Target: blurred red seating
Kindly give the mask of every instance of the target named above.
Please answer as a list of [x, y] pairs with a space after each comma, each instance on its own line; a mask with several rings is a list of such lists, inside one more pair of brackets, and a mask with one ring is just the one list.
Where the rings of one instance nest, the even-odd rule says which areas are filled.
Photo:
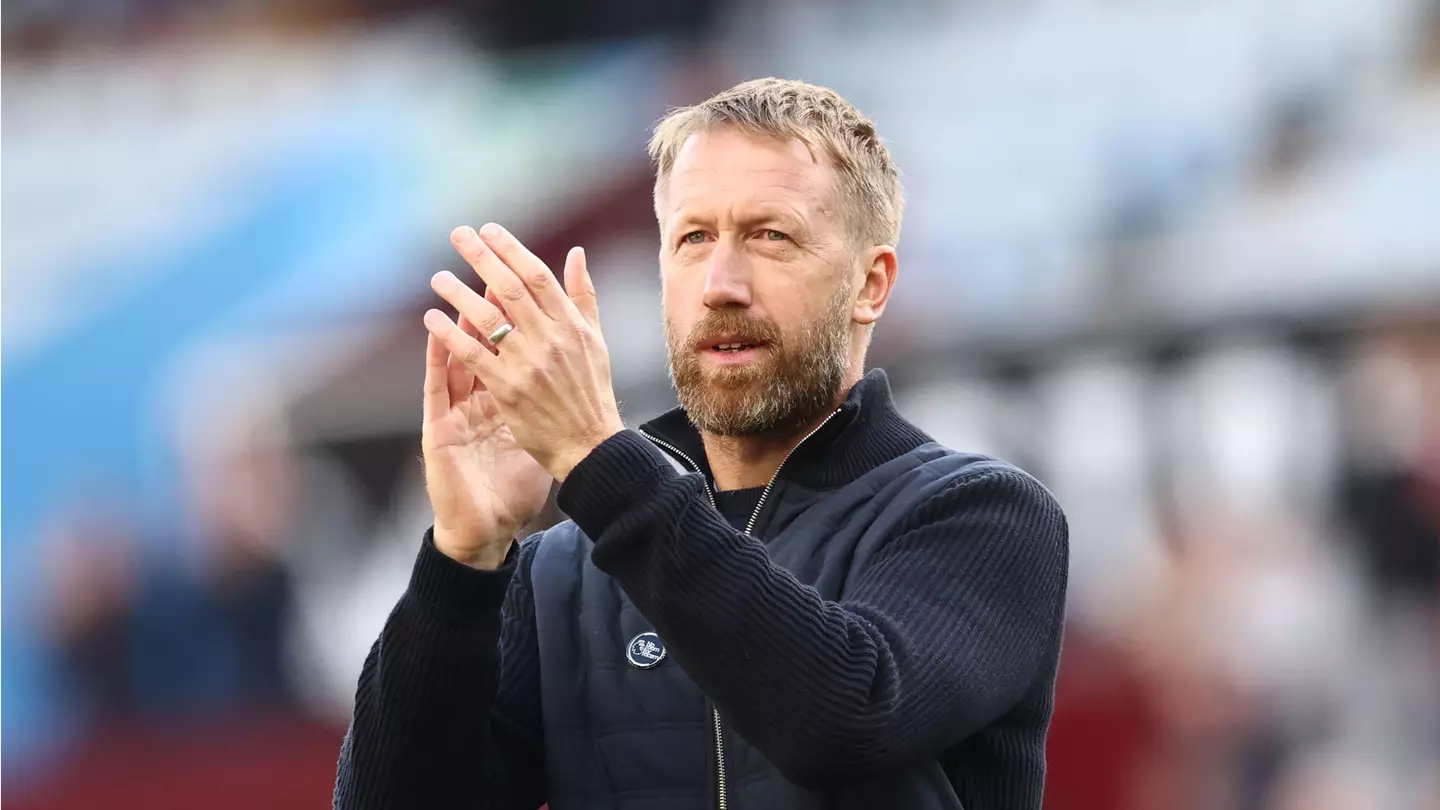
[[343, 727], [319, 724], [297, 716], [260, 714], [207, 720], [201, 723], [152, 727], [115, 727], [90, 736], [56, 767], [5, 792], [6, 810], [155, 810], [159, 808], [206, 808], [210, 810], [247, 810], [260, 807], [281, 810], [329, 807]]

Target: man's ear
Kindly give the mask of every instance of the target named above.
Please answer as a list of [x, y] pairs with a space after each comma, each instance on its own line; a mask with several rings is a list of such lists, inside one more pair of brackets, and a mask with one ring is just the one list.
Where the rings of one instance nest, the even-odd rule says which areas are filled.
[[898, 274], [898, 258], [894, 246], [880, 245], [868, 249], [862, 254], [860, 265], [859, 294], [852, 315], [855, 322], [865, 325], [873, 324], [882, 316]]

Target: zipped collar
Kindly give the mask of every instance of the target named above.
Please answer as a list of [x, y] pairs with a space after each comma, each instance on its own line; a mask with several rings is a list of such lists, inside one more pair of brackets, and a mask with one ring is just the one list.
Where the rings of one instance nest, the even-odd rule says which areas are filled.
[[[828, 489], [842, 486], [878, 466], [933, 440], [921, 430], [903, 418], [895, 407], [886, 374], [882, 369], [873, 369], [853, 386], [836, 414], [795, 450], [780, 472], [779, 479], [816, 489]], [[676, 408], [641, 426], [641, 432], [670, 445], [700, 467], [707, 480], [713, 480], [700, 434], [682, 408]]]

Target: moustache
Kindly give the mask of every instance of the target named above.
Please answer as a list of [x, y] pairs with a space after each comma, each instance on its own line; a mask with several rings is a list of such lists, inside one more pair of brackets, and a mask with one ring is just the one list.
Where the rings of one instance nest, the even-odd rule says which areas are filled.
[[697, 346], [708, 337], [718, 334], [733, 334], [758, 343], [763, 343], [778, 347], [782, 344], [783, 332], [770, 320], [750, 315], [739, 309], [711, 310], [694, 326], [687, 337], [687, 344], [693, 347]]

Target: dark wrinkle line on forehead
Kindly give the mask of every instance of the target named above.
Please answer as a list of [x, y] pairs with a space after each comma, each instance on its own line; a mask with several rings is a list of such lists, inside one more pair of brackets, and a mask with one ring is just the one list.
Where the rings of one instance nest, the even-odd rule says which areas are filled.
[[809, 209], [819, 210], [823, 204], [812, 200], [811, 196], [788, 189], [772, 188], [758, 189], [743, 195], [737, 195], [731, 199], [717, 200], [713, 192], [708, 194], [692, 193], [676, 199], [674, 205], [670, 206], [672, 214], [691, 208], [733, 210], [737, 209], [756, 210], [768, 210], [781, 209], [793, 212]]
[[771, 177], [769, 184], [804, 191], [812, 190], [821, 185], [810, 172], [779, 167], [752, 167], [746, 168], [699, 167], [687, 169], [683, 172], [672, 174], [668, 179], [671, 186], [679, 182], [709, 180], [718, 176], [737, 175], [749, 178], [760, 176]]
[[[773, 165], [736, 165], [712, 156], [702, 165], [678, 163], [658, 179], [654, 191], [655, 212], [662, 227], [681, 218], [688, 220], [698, 217], [700, 212], [687, 210], [691, 208], [704, 210], [715, 205], [714, 196], [728, 192], [738, 192], [735, 200], [724, 201], [730, 211], [777, 203], [805, 221], [834, 220], [843, 208], [843, 191], [838, 172], [831, 161], [817, 158], [810, 144], [799, 138], [767, 138], [771, 143], [783, 146], [796, 142], [806, 150], [804, 160], [797, 151], [789, 150], [791, 161], [776, 160]], [[720, 132], [692, 134], [681, 151], [705, 147], [690, 142], [697, 137], [710, 137]], [[761, 188], [746, 188], [759, 184]]]
[[[806, 169], [787, 169], [779, 165], [760, 168], [747, 169], [747, 171], [772, 171], [788, 173], [800, 177], [810, 174], [810, 167], [827, 168], [834, 172], [836, 168], [831, 161], [818, 159], [808, 144], [799, 139], [785, 139], [762, 136], [758, 138], [781, 147], [787, 147], [792, 141], [800, 144], [804, 149], [809, 162]], [[672, 178], [681, 162], [680, 158], [688, 153], [692, 147], [700, 149], [700, 144], [692, 144], [696, 137], [704, 138], [718, 133], [698, 133], [688, 138], [677, 154], [676, 164], [666, 174]], [[792, 150], [783, 149], [785, 154], [796, 157]], [[712, 171], [720, 168], [713, 166], [703, 170]], [[754, 133], [741, 133], [754, 138]], [[697, 168], [691, 168], [686, 171], [701, 171]]]
[[[724, 207], [728, 209], [752, 209], [764, 212], [780, 209], [789, 215], [817, 214], [823, 216], [834, 216], [836, 190], [832, 188], [821, 188], [810, 178], [797, 174], [792, 176], [799, 183], [773, 182], [750, 190], [732, 200], [726, 200]], [[658, 202], [664, 205], [657, 213], [663, 213], [666, 218], [674, 217], [690, 208], [710, 208], [716, 205], [714, 187], [688, 189], [681, 185], [680, 195], [672, 197], [670, 193], [662, 194]]]

